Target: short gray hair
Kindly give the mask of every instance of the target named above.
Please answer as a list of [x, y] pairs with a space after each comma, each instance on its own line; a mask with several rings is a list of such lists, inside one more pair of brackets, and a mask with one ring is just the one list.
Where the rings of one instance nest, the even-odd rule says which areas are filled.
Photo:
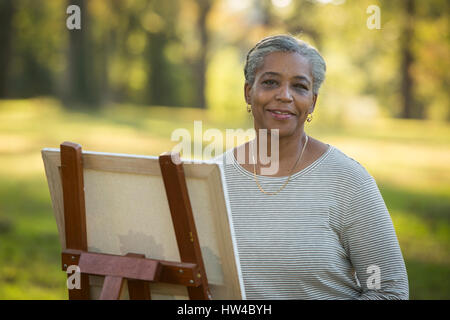
[[263, 65], [265, 55], [275, 52], [295, 52], [306, 58], [311, 65], [313, 80], [313, 93], [317, 94], [321, 85], [325, 78], [326, 64], [323, 58], [317, 50], [309, 44], [290, 35], [277, 35], [264, 38], [260, 41], [248, 52], [244, 69], [245, 80], [250, 86], [254, 85], [256, 70]]

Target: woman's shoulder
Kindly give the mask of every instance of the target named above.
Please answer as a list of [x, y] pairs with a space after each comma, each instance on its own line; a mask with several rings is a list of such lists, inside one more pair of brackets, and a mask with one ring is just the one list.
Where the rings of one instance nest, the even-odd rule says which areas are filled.
[[357, 181], [362, 182], [367, 180], [373, 177], [363, 165], [352, 156], [347, 154], [343, 152], [340, 148], [333, 145], [329, 145], [330, 149], [330, 153], [326, 160], [325, 167], [336, 175], [339, 179], [350, 179], [356, 182]]

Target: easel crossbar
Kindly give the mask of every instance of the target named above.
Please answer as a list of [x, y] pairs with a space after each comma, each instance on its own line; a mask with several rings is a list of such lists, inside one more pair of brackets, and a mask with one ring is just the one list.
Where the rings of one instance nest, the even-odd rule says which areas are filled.
[[198, 266], [192, 263], [187, 263], [150, 259], [137, 257], [113, 255], [96, 253], [68, 249], [62, 252], [62, 270], [65, 272], [70, 265], [76, 265], [80, 268], [80, 272], [84, 274], [102, 276], [115, 276], [133, 280], [153, 281], [162, 282], [173, 284], [178, 284], [191, 287], [197, 287], [201, 285], [201, 278]]

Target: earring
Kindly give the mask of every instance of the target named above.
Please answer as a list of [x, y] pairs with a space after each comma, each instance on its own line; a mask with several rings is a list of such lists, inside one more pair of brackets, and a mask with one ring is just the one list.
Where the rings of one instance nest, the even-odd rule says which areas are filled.
[[247, 105], [247, 112], [250, 113], [251, 113], [252, 110], [250, 105]]
[[307, 122], [311, 122], [313, 117], [312, 118], [312, 113], [308, 114], [306, 121], [307, 119]]

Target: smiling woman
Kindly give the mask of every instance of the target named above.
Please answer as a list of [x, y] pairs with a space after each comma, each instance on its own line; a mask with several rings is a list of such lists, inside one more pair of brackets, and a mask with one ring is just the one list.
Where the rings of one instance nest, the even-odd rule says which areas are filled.
[[[279, 160], [277, 164], [278, 170], [274, 176], [286, 176], [305, 167], [323, 154], [328, 149], [327, 145], [311, 137], [308, 144], [306, 141], [309, 137], [304, 134], [304, 124], [306, 120], [311, 121], [317, 99], [319, 88], [324, 80], [326, 67], [325, 62], [318, 52], [306, 43], [289, 36], [274, 36], [262, 40], [247, 54], [247, 61], [244, 71], [246, 81], [244, 87], [246, 103], [251, 106], [254, 119], [254, 127], [257, 133], [257, 141], [261, 142], [259, 133], [261, 129], [266, 129], [269, 134], [262, 137], [268, 139], [268, 147], [271, 146], [271, 131], [275, 131], [279, 138], [280, 147], [276, 156], [269, 155]], [[250, 161], [246, 160], [240, 164], [248, 170], [254, 169], [255, 173], [261, 170], [263, 161], [257, 161], [257, 168], [251, 168]], [[250, 143], [241, 146], [235, 150], [236, 154], [241, 151], [250, 154]], [[301, 154], [302, 147], [306, 147], [305, 154]], [[299, 160], [303, 155], [303, 163]], [[305, 139], [305, 143], [300, 142]], [[249, 155], [246, 159], [250, 159]]]
[[271, 129], [280, 129], [280, 137], [292, 135], [300, 136], [302, 133], [302, 127], [307, 115], [313, 112], [317, 96], [312, 90], [312, 80], [311, 67], [308, 61], [297, 53], [275, 52], [267, 55], [264, 61], [264, 65], [256, 73], [255, 80], [252, 86], [248, 83], [245, 84], [245, 94], [247, 102], [252, 106], [256, 130], [264, 128]]
[[[365, 168], [335, 147], [308, 136], [304, 129], [305, 122], [310, 120], [316, 104], [320, 86], [325, 76], [325, 62], [317, 50], [306, 43], [287, 34], [264, 38], [249, 51], [244, 72], [246, 80], [244, 86], [245, 99], [254, 118], [255, 139], [226, 152], [216, 160], [224, 166], [233, 225], [246, 295], [250, 299], [409, 299], [408, 281], [403, 257], [389, 213], [375, 181]], [[264, 175], [262, 169], [275, 163], [278, 169], [274, 174]], [[264, 163], [263, 150], [270, 150], [270, 161]], [[236, 157], [242, 153], [246, 157]]]

